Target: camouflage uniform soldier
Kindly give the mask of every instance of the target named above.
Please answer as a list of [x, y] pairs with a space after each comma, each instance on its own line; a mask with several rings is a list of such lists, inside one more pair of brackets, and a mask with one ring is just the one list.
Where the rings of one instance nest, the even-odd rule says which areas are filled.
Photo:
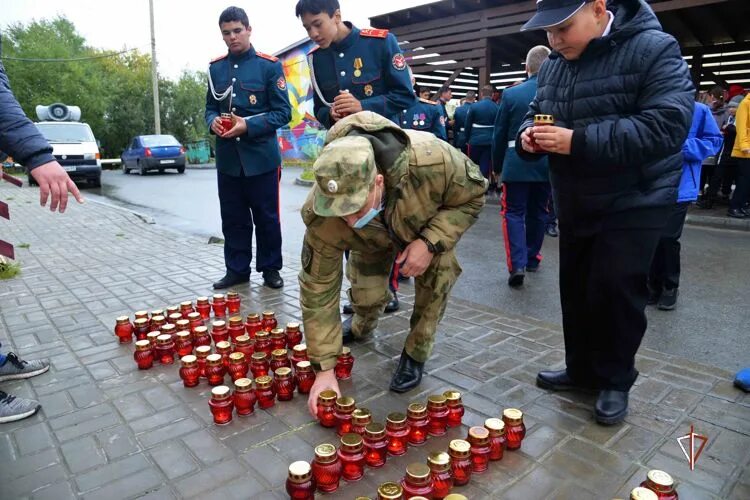
[[[339, 389], [332, 371], [344, 342], [363, 338], [372, 333], [389, 298], [387, 281], [394, 258], [399, 252], [402, 274], [416, 277], [416, 293], [409, 334], [396, 372], [391, 383], [391, 390], [404, 392], [420, 384], [424, 363], [430, 355], [438, 322], [442, 318], [450, 291], [461, 271], [453, 249], [462, 235], [475, 221], [483, 206], [487, 183], [477, 167], [464, 155], [428, 132], [402, 130], [380, 115], [365, 111], [343, 118], [329, 130], [324, 149], [314, 166], [316, 182], [302, 209], [302, 217], [307, 227], [302, 253], [303, 268], [299, 276], [301, 304], [309, 354], [313, 365], [319, 373], [309, 399], [310, 410], [314, 413], [318, 393], [328, 388]], [[346, 270], [351, 285], [350, 296], [354, 312], [350, 339], [342, 338], [342, 326], [338, 310], [342, 281], [342, 256], [347, 249], [351, 251]]]

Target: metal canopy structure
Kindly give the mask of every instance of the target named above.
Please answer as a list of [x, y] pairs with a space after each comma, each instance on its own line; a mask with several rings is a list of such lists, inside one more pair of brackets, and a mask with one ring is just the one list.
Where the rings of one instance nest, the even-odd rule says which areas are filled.
[[[398, 38], [418, 82], [436, 88], [448, 83], [457, 97], [465, 95], [466, 91], [490, 83], [499, 88], [504, 88], [525, 77], [523, 62], [527, 51], [535, 45], [547, 43], [544, 31], [521, 33], [520, 28], [535, 12], [536, 0], [442, 0], [433, 3], [369, 18], [373, 27], [390, 29]], [[750, 0], [647, 0], [657, 15], [664, 29], [679, 41], [695, 82], [702, 89], [718, 84], [726, 87], [734, 82], [748, 88], [750, 81]]]

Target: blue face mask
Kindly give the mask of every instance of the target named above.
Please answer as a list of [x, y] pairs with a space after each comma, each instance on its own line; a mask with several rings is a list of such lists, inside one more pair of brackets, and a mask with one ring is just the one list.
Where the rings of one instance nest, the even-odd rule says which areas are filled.
[[354, 223], [351, 227], [354, 229], [362, 229], [378, 215], [382, 210], [382, 203], [376, 208], [370, 208], [368, 212], [360, 218], [354, 222]]

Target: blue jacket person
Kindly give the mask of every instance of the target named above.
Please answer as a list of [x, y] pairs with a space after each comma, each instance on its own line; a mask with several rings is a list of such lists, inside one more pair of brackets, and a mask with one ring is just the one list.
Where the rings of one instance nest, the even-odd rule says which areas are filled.
[[469, 109], [465, 124], [465, 132], [469, 149], [469, 156], [479, 167], [485, 177], [489, 179], [490, 175], [491, 159], [491, 149], [494, 125], [499, 106], [491, 99], [493, 90], [492, 86], [487, 85], [482, 88], [480, 92], [480, 101], [472, 105]]

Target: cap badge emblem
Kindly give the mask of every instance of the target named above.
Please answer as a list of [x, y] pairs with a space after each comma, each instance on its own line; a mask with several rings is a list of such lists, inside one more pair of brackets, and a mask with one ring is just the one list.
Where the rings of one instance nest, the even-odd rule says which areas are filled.
[[329, 180], [328, 184], [327, 185], [328, 190], [331, 194], [335, 194], [338, 190], [338, 185], [336, 181], [334, 180]]

